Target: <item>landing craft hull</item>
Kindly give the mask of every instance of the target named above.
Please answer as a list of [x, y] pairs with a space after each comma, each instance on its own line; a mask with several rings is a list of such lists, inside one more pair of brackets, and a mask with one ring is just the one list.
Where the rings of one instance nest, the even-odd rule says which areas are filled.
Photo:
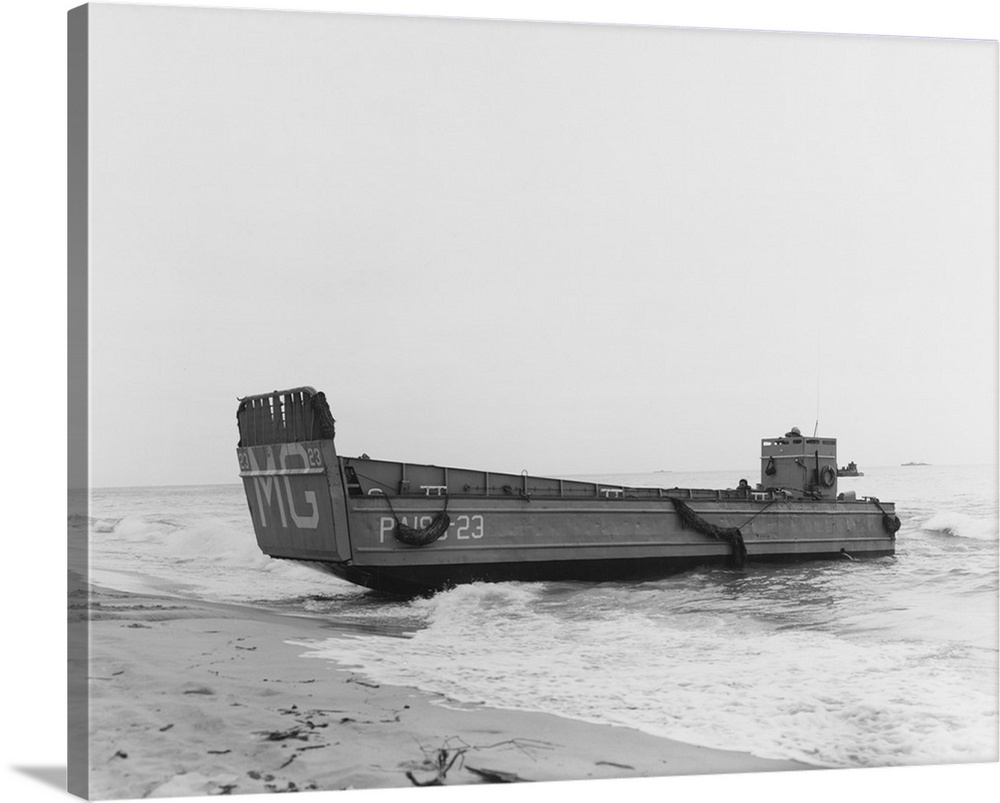
[[[345, 580], [385, 593], [412, 595], [470, 582], [562, 580], [598, 581], [651, 579], [706, 564], [874, 557], [894, 554], [893, 505], [875, 500], [791, 499], [781, 492], [642, 488], [337, 456], [331, 424], [317, 417], [316, 391], [302, 389], [246, 400], [241, 404], [239, 462], [258, 545], [268, 556], [318, 563]], [[437, 521], [443, 528], [434, 542], [415, 546], [399, 541], [404, 526], [423, 532]]]
[[[583, 581], [633, 581], [653, 579], [704, 565], [734, 564], [733, 546], [684, 526], [668, 498], [606, 501], [526, 500], [453, 500], [448, 509], [452, 523], [446, 535], [428, 546], [410, 547], [392, 538], [392, 519], [384, 499], [356, 499], [350, 507], [353, 559], [349, 562], [327, 562], [328, 568], [338, 577], [385, 593], [412, 594], [473, 582], [578, 580]], [[691, 501], [690, 506], [705, 520], [721, 527], [739, 527], [746, 547], [746, 561], [767, 562], [874, 557], [894, 554], [894, 541], [884, 530], [881, 513], [865, 502], [833, 503], [776, 502], [767, 507], [768, 501]], [[442, 499], [395, 505], [400, 520], [416, 524], [427, 522], [442, 508]]]
[[[325, 562], [323, 567], [339, 578], [387, 595], [412, 597], [471, 583], [566, 581], [585, 582], [640, 582], [660, 579], [699, 567], [732, 564], [726, 556], [703, 556], [643, 558], [583, 559], [568, 556], [563, 560], [531, 562], [500, 562], [484, 564], [438, 565], [395, 567], [360, 566]], [[747, 560], [757, 563], [797, 562], [807, 560], [845, 560], [845, 555], [840, 552], [816, 552], [753, 557]], [[892, 549], [865, 553], [866, 558], [894, 555]]]

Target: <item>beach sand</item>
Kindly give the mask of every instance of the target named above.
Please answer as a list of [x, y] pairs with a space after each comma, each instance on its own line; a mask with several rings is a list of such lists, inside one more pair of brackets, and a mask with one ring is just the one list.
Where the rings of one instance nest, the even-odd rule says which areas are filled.
[[[466, 705], [450, 707], [446, 700], [409, 688], [379, 685], [332, 662], [301, 657], [307, 648], [289, 642], [320, 641], [349, 628], [327, 619], [282, 615], [256, 609], [92, 588], [89, 612], [91, 625], [90, 706], [90, 796], [95, 799], [400, 787], [440, 783], [450, 785], [513, 781], [570, 780], [805, 769], [797, 762], [760, 759], [747, 754], [709, 749], [651, 736], [629, 728], [590, 724], [557, 716]], [[88, 615], [81, 605], [74, 614]]]

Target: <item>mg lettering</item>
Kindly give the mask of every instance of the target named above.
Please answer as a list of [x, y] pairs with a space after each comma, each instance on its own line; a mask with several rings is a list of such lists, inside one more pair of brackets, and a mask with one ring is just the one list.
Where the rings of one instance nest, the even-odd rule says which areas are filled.
[[[319, 525], [320, 517], [316, 492], [311, 490], [294, 491], [291, 480], [292, 476], [322, 472], [322, 457], [319, 449], [307, 449], [297, 442], [259, 449], [238, 449], [238, 456], [241, 469], [252, 479], [261, 526], [268, 528], [268, 514], [276, 502], [281, 528], [287, 528], [289, 516], [295, 527], [302, 529], [316, 529]], [[259, 453], [263, 454], [263, 466], [258, 459]]]
[[[312, 510], [307, 516], [302, 516], [297, 513], [294, 505], [289, 475], [284, 475], [284, 481], [290, 513], [296, 526], [305, 529], [316, 529], [319, 521], [319, 511], [316, 502], [316, 495], [314, 491], [304, 491], [305, 500]], [[282, 469], [287, 469], [286, 460], [290, 454], [298, 456], [302, 461], [304, 466], [311, 465], [313, 456], [307, 455], [307, 451], [299, 442], [280, 446], [279, 453], [279, 459]], [[308, 450], [317, 454], [319, 450]]]

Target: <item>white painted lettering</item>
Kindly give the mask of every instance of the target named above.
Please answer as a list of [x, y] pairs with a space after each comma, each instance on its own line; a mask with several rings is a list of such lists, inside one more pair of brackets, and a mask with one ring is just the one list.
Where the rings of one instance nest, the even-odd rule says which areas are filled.
[[[306, 516], [302, 516], [297, 513], [293, 499], [290, 479], [287, 475], [283, 478], [288, 500], [289, 511], [296, 526], [305, 529], [314, 529], [318, 527], [319, 519], [319, 513], [315, 491], [304, 491], [304, 497], [312, 512]], [[282, 469], [287, 469], [286, 459], [291, 455], [298, 456], [303, 462], [304, 467], [309, 464], [309, 458], [304, 447], [297, 443], [282, 446], [280, 453], [280, 461]]]
[[[270, 507], [272, 492], [277, 499], [282, 527], [287, 527], [287, 521], [284, 508], [284, 504], [275, 477], [257, 476], [254, 480], [256, 494], [261, 520], [261, 526], [267, 528], [264, 500]], [[264, 470], [273, 472], [276, 468], [272, 449], [268, 447], [265, 453], [265, 463]], [[252, 449], [248, 451], [251, 468], [255, 472], [261, 470]]]

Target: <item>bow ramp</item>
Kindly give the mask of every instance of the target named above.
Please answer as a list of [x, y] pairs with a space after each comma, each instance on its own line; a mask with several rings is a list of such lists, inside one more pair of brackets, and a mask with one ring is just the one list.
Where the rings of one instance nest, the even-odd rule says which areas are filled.
[[324, 395], [308, 386], [290, 390], [246, 397], [240, 400], [237, 416], [240, 438], [237, 449], [240, 471], [258, 543], [262, 551], [271, 556], [308, 560], [346, 562], [352, 558], [342, 471], [334, 446], [334, 422]]

